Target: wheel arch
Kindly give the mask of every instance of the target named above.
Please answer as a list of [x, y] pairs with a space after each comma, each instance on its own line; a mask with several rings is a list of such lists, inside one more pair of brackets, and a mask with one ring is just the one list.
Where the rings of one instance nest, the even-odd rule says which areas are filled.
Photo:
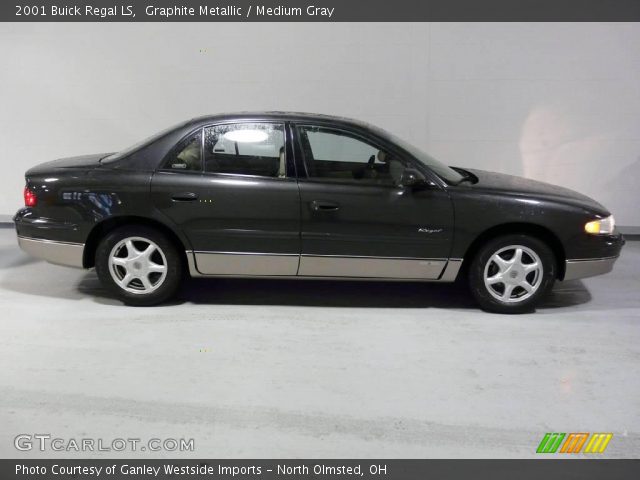
[[95, 256], [98, 245], [103, 237], [116, 228], [129, 225], [138, 225], [145, 226], [156, 229], [166, 235], [168, 239], [172, 242], [181, 256], [184, 263], [182, 264], [187, 265], [186, 248], [185, 243], [174, 230], [165, 224], [157, 220], [149, 218], [137, 216], [120, 216], [116, 217], [110, 217], [95, 225], [90, 232], [85, 243], [83, 254], [83, 268], [91, 268], [95, 266]]
[[541, 225], [529, 223], [505, 223], [491, 227], [479, 234], [473, 241], [467, 249], [464, 258], [463, 266], [467, 268], [481, 247], [483, 245], [490, 240], [499, 236], [511, 234], [524, 234], [532, 236], [546, 243], [551, 249], [554, 255], [556, 261], [557, 273], [556, 277], [560, 280], [564, 278], [565, 268], [566, 253], [563, 245], [559, 238], [549, 229]]

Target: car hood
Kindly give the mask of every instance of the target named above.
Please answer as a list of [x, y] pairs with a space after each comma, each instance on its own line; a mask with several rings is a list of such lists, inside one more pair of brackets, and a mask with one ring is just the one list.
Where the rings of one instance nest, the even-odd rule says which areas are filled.
[[549, 200], [559, 201], [605, 214], [609, 214], [608, 210], [598, 202], [587, 196], [570, 189], [547, 183], [516, 176], [481, 170], [473, 169], [464, 169], [474, 174], [478, 180], [475, 184], [469, 184], [471, 188], [512, 195], [519, 195], [532, 196]]
[[90, 169], [99, 167], [100, 163], [99, 164], [100, 159], [105, 157], [108, 154], [103, 153], [99, 154], [94, 154], [71, 157], [54, 160], [40, 164], [30, 169], [26, 173], [26, 175], [41, 174], [52, 170], [59, 169], [79, 168], [86, 169]]

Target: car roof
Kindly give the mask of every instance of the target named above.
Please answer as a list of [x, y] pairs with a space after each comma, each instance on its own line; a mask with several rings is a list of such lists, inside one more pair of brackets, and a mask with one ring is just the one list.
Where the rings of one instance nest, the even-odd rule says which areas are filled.
[[288, 121], [320, 121], [324, 123], [339, 123], [357, 126], [364, 128], [370, 128], [373, 126], [364, 122], [354, 119], [346, 117], [323, 114], [304, 112], [282, 111], [243, 111], [239, 112], [229, 112], [202, 116], [191, 119], [190, 123], [201, 123], [214, 122], [222, 120], [257, 119], [262, 119]]

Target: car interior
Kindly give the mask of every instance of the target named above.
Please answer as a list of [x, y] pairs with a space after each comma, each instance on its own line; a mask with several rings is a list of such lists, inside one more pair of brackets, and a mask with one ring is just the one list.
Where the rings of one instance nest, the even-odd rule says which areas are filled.
[[331, 179], [337, 181], [351, 181], [355, 180], [373, 184], [399, 184], [405, 168], [405, 163], [389, 153], [372, 145], [341, 131], [311, 127], [300, 127], [299, 132], [300, 139], [308, 175], [312, 178]]
[[[362, 183], [386, 185], [399, 185], [406, 166], [405, 162], [384, 150], [342, 131], [315, 127], [300, 127], [298, 131], [308, 175], [312, 178], [351, 182], [355, 180]], [[247, 124], [235, 129], [221, 126], [205, 128], [204, 157], [204, 171], [213, 173], [234, 174], [282, 178], [286, 178], [286, 164], [283, 132], [268, 125], [251, 125]], [[181, 143], [168, 163], [169, 168], [192, 171], [202, 171], [201, 150], [202, 146], [201, 133], [196, 133]], [[253, 134], [257, 138], [239, 139], [233, 140], [233, 132], [240, 132], [246, 136]]]
[[286, 170], [283, 129], [273, 125], [260, 124], [256, 125], [246, 124], [239, 127], [210, 127], [205, 134], [205, 171], [210, 172], [284, 178], [286, 174]]

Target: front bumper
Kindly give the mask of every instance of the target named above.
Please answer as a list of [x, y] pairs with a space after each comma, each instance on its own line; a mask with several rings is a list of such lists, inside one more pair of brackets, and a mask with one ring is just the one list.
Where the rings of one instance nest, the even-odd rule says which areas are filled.
[[622, 248], [626, 243], [624, 237], [617, 231], [610, 235], [583, 235], [576, 241], [571, 243], [571, 252], [566, 256], [570, 256], [565, 262], [565, 270], [562, 280], [571, 280], [599, 275], [610, 272], [619, 256]]
[[30, 255], [47, 261], [53, 264], [83, 268], [83, 260], [84, 244], [48, 240], [26, 237], [18, 235], [18, 243], [21, 249]]
[[582, 278], [590, 277], [607, 273], [613, 269], [614, 264], [618, 258], [618, 256], [613, 257], [590, 259], [570, 260], [566, 260], [565, 265], [565, 272], [563, 280], [572, 280]]

